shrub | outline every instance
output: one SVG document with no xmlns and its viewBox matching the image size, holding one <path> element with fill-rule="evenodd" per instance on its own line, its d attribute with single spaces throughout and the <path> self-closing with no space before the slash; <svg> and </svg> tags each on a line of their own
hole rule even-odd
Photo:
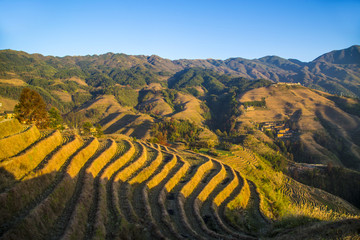
<svg viewBox="0 0 360 240">
<path fill-rule="evenodd" d="M 168 141 L 173 142 L 180 141 L 185 142 L 191 145 L 199 140 L 199 136 L 202 131 L 202 129 L 195 124 L 187 120 L 176 120 L 170 119 L 172 120 L 166 120 L 162 122 L 156 123 L 151 130 L 151 133 L 154 140 L 157 139 L 159 143 L 166 144 Z"/>
</svg>

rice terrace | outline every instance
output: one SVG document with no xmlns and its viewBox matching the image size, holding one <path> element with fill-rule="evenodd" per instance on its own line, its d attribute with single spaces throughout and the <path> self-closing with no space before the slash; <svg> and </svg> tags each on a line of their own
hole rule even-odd
<svg viewBox="0 0 360 240">
<path fill-rule="evenodd" d="M 84 139 L 76 135 L 63 135 L 58 130 L 41 132 L 34 126 L 24 127 L 15 120 L 3 120 L 0 124 L 0 128 L 8 130 L 1 135 L 1 193 L 0 198 L 2 209 L 0 234 L 3 239 L 43 239 L 47 238 L 86 239 L 140 238 L 173 239 L 195 238 L 204 239 L 256 239 L 257 234 L 268 231 L 276 218 L 271 199 L 264 198 L 251 179 L 264 173 L 272 175 L 253 154 L 244 149 L 237 150 L 236 156 L 219 161 L 208 156 L 187 151 L 179 151 L 162 145 L 126 139 L 100 139 L 93 137 Z M 342 200 L 325 192 L 304 186 L 279 173 L 275 173 L 269 178 L 271 183 L 276 180 L 275 198 L 286 199 L 291 206 L 290 212 L 327 220 L 341 219 L 357 215 L 358 211 Z M 256 172 L 250 179 L 245 176 L 252 171 Z M 313 212 L 314 207 L 322 209 L 321 213 Z M 15 141 L 17 148 L 11 151 Z M 325 227 L 319 223 L 318 229 Z M 331 202 L 332 209 L 326 205 Z M 280 238 L 286 239 L 286 235 Z"/>
<path fill-rule="evenodd" d="M 0 240 L 293 240 L 360 240 L 360 0 L 304 1 L 258 0 L 188 1 L 138 1 L 88 1 L 2 0 L 0 4 L 0 151 Z"/>
</svg>

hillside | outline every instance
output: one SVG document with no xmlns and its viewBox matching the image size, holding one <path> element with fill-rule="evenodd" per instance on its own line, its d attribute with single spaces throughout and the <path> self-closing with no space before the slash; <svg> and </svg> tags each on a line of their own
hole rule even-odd
<svg viewBox="0 0 360 240">
<path fill-rule="evenodd" d="M 236 120 L 236 133 L 241 138 L 237 142 L 251 149 L 270 162 L 275 169 L 280 169 L 295 179 L 305 184 L 322 189 L 345 199 L 358 207 L 360 207 L 358 186 L 359 172 L 359 113 L 356 109 L 359 104 L 357 99 L 337 97 L 297 85 L 276 84 L 272 86 L 253 89 L 239 96 L 238 100 L 241 104 L 240 109 L 242 113 Z"/>
<path fill-rule="evenodd" d="M 359 127 L 360 103 L 357 99 L 346 98 L 315 91 L 302 87 L 293 87 L 289 90 L 289 85 L 270 87 L 273 83 L 267 79 L 278 81 L 287 81 L 285 75 L 295 77 L 295 71 L 301 67 L 311 70 L 310 65 L 318 66 L 316 71 L 318 75 L 312 79 L 302 78 L 302 83 L 320 89 L 319 85 L 313 85 L 314 81 L 331 78 L 321 71 L 321 66 L 331 64 L 338 68 L 357 69 L 358 45 L 346 49 L 328 53 L 307 64 L 292 60 L 285 60 L 275 56 L 261 58 L 256 60 L 237 59 L 219 60 L 180 60 L 172 61 L 153 56 L 132 56 L 108 53 L 103 55 L 68 57 L 61 58 L 6 50 L 0 52 L 1 77 L 0 88 L 0 99 L 3 104 L 2 110 L 10 111 L 14 107 L 22 89 L 28 87 L 38 91 L 49 107 L 56 107 L 62 112 L 68 125 L 75 128 L 81 127 L 84 122 L 90 122 L 95 125 L 100 124 L 105 134 L 123 134 L 143 140 L 152 138 L 151 130 L 155 124 L 170 119 L 189 120 L 203 129 L 203 138 L 216 143 L 220 135 L 217 130 L 228 135 L 240 135 L 242 122 L 262 124 L 266 122 L 283 122 L 293 133 L 293 137 L 285 150 L 291 153 L 296 161 L 301 162 L 326 164 L 330 162 L 334 164 L 354 169 L 360 169 Z M 252 101 L 260 103 L 264 97 L 266 104 L 266 109 L 244 110 Z M 275 73 L 268 74 L 264 72 L 273 69 L 274 65 L 283 75 L 274 79 Z M 343 83 L 357 82 L 343 75 L 342 79 Z M 240 66 L 236 62 L 252 66 L 252 70 Z M 245 72 L 263 72 L 253 75 L 241 75 Z M 266 78 L 256 80 L 250 78 Z M 276 138 L 268 141 L 273 143 Z"/>
<path fill-rule="evenodd" d="M 0 139 L 2 149 L 0 159 L 0 189 L 1 213 L 0 234 L 2 239 L 155 239 L 255 239 L 259 237 L 286 239 L 291 235 L 292 239 L 302 239 L 304 234 L 294 235 L 300 226 L 314 238 L 330 237 L 334 239 L 341 237 L 355 237 L 358 233 L 360 212 L 346 201 L 320 190 L 303 185 L 280 173 L 274 171 L 268 163 L 249 150 L 241 147 L 229 155 L 225 155 L 218 160 L 207 156 L 189 151 L 179 151 L 162 145 L 141 141 L 132 141 L 122 134 L 114 138 L 82 138 L 69 132 L 60 134 L 60 131 L 38 131 L 36 127 L 24 126 L 12 121 L 1 121 L 0 129 L 5 127 L 9 130 Z M 12 141 L 18 141 L 18 149 L 13 149 Z M 331 224 L 333 231 L 321 232 Z M 31 136 L 32 142 L 23 141 Z M 4 155 L 5 146 L 10 153 Z"/>
<path fill-rule="evenodd" d="M 358 138 L 360 127 L 360 120 L 359 115 L 350 114 L 346 108 L 342 108 L 332 100 L 332 96 L 321 92 L 311 90 L 302 86 L 274 85 L 269 87 L 259 88 L 248 91 L 239 97 L 239 101 L 243 106 L 247 103 L 252 104 L 257 101 L 260 102 L 263 98 L 265 103 L 264 107 L 253 107 L 243 108 L 243 114 L 236 120 L 240 123 L 252 122 L 256 124 L 266 132 L 264 123 L 269 122 L 273 122 L 268 129 L 276 136 L 288 143 L 287 147 L 292 148 L 293 153 L 298 151 L 300 154 L 294 156 L 296 161 L 310 163 L 319 163 L 326 164 L 330 162 L 335 165 L 342 166 L 359 170 L 360 168 L 360 143 Z M 278 134 L 282 131 L 276 129 L 275 123 L 283 124 L 282 130 L 286 134 Z M 295 144 L 299 149 L 294 149 Z"/>
<path fill-rule="evenodd" d="M 2 51 L 5 66 L 10 72 L 3 73 L 11 79 L 3 79 L 0 85 L 0 94 L 4 110 L 10 111 L 16 103 L 22 89 L 26 86 L 39 92 L 49 107 L 56 107 L 62 112 L 68 125 L 74 128 L 80 128 L 84 122 L 90 122 L 94 125 L 101 124 L 104 134 L 123 134 L 143 140 L 152 138 L 151 131 L 155 124 L 171 119 L 191 121 L 203 130 L 201 137 L 205 145 L 216 143 L 222 133 L 231 136 L 253 133 L 242 130 L 242 123 L 256 123 L 258 131 L 266 121 L 281 123 L 288 128 L 287 132 L 292 136 L 290 142 L 286 138 L 282 143 L 274 136 L 266 141 L 273 144 L 285 144 L 285 153 L 290 153 L 296 162 L 333 164 L 359 170 L 360 166 L 359 129 L 360 103 L 357 99 L 336 96 L 297 85 L 280 84 L 272 86 L 273 82 L 263 79 L 255 80 L 225 75 L 207 65 L 182 70 L 174 67 L 176 61 L 162 60 L 157 57 L 132 56 L 108 54 L 97 56 L 71 57 L 59 58 L 9 51 Z M 356 57 L 358 46 L 329 54 L 314 60 L 317 62 L 344 65 L 332 60 L 336 56 L 342 59 Z M 287 65 L 297 61 L 283 61 L 277 57 L 267 57 L 257 60 L 293 69 Z M 266 103 L 266 108 L 248 109 L 248 104 L 262 104 L 263 97 Z M 165 66 L 168 72 L 160 72 L 160 66 Z M 146 65 L 144 61 L 150 61 L 154 66 Z M 235 139 L 229 139 L 230 142 L 242 143 Z M 271 135 L 278 134 L 273 127 Z M 352 61 L 349 65 L 357 67 Z M 197 65 L 186 65 L 191 68 Z"/>
</svg>

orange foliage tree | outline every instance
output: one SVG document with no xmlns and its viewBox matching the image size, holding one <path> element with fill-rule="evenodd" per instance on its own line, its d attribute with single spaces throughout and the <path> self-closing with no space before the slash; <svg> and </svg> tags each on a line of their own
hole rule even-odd
<svg viewBox="0 0 360 240">
<path fill-rule="evenodd" d="M 19 100 L 19 102 L 15 107 L 14 112 L 15 110 L 16 118 L 21 122 L 25 122 L 26 124 L 30 124 L 34 123 L 38 128 L 44 128 L 48 126 L 49 120 L 48 113 L 46 109 L 46 105 L 40 94 L 35 91 L 28 88 L 24 88 L 21 93 Z"/>
</svg>

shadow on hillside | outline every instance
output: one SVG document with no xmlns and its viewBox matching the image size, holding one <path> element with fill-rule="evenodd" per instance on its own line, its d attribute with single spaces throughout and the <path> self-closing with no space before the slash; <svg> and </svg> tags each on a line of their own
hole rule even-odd
<svg viewBox="0 0 360 240">
<path fill-rule="evenodd" d="M 61 238 L 68 230 L 75 231 L 81 231 L 91 236 L 97 229 L 96 221 L 99 208 L 98 203 L 107 204 L 104 208 L 108 214 L 121 218 L 116 212 L 115 204 L 119 206 L 123 215 L 131 224 L 146 227 L 147 231 L 139 232 L 139 228 L 119 230 L 121 219 L 117 222 L 108 223 L 112 226 L 105 226 L 105 234 L 114 234 L 114 236 L 145 236 L 156 239 L 155 226 L 147 219 L 142 193 L 137 191 L 142 187 L 137 184 L 131 185 L 127 182 L 115 181 L 113 191 L 100 187 L 109 184 L 108 178 L 100 182 L 92 174 L 82 171 L 77 175 L 73 177 L 66 173 L 56 171 L 28 180 L 16 183 L 11 189 L 0 194 L 0 210 L 1 214 L 0 227 L 0 238 L 6 238 L 10 235 L 14 239 L 38 239 L 46 237 L 54 237 Z M 307 226 L 315 219 L 308 219 L 301 216 L 282 223 L 276 228 L 282 230 L 271 233 L 276 237 L 291 231 L 295 231 L 299 224 Z M 324 226 L 333 226 L 343 229 L 351 233 L 359 233 L 360 223 L 350 221 L 334 222 Z M 241 219 L 235 219 L 238 226 L 226 218 L 223 213 L 220 213 L 221 218 L 240 233 L 244 231 Z M 14 182 L 14 176 L 2 168 L 0 172 L 0 182 L 3 183 L 4 179 Z M 201 216 L 213 231 L 212 225 L 216 223 L 216 219 L 209 215 Z M 166 194 L 167 201 L 177 201 L 177 192 Z M 86 220 L 81 220 L 86 224 L 80 224 L 75 226 L 71 226 L 75 218 L 78 220 L 86 216 Z M 167 208 L 168 215 L 179 214 L 177 208 Z M 241 210 L 237 209 L 231 213 L 233 217 L 243 217 Z M 101 199 L 118 199 L 118 202 L 107 203 L 101 202 Z M 230 199 L 227 199 L 218 210 L 223 210 Z M 184 209 L 187 215 L 192 216 L 192 210 Z M 256 201 L 254 206 L 257 210 L 259 202 Z M 248 234 L 254 233 L 253 229 L 249 229 Z M 85 215 L 79 215 L 79 208 Z M 311 229 L 306 229 L 309 233 L 313 234 Z M 161 207 L 158 205 L 151 205 L 151 207 Z M 115 228 L 116 232 L 110 232 Z M 315 232 L 314 234 L 322 234 Z"/>
<path fill-rule="evenodd" d="M 0 169 L 0 193 L 2 193 L 7 190 L 6 189 L 12 185 L 16 182 L 16 180 L 13 174 L 6 171 L 2 166 Z"/>
<path fill-rule="evenodd" d="M 350 170 L 340 167 L 325 167 L 309 168 L 303 168 L 299 169 L 294 167 L 289 169 L 289 175 L 297 181 L 298 181 L 309 186 L 319 188 L 342 198 L 352 204 L 360 210 L 360 173 L 355 171 Z"/>
<path fill-rule="evenodd" d="M 1 214 L 0 227 L 0 238 L 9 239 L 38 239 L 43 238 L 48 229 L 56 219 L 59 213 L 61 213 L 66 202 L 72 194 L 72 187 L 75 183 L 74 179 L 69 175 L 65 173 L 61 179 L 56 171 L 19 182 L 15 180 L 14 176 L 9 172 L 1 168 L 0 172 L 1 184 L 8 184 L 8 189 L 0 194 L 0 210 Z"/>
<path fill-rule="evenodd" d="M 103 132 L 106 134 L 110 134 L 115 133 L 126 126 L 127 125 L 132 122 L 136 120 L 139 116 L 137 115 L 133 115 L 127 114 L 129 115 L 126 115 L 117 121 L 109 127 Z"/>
<path fill-rule="evenodd" d="M 152 124 L 153 123 L 149 120 L 146 120 L 141 123 L 141 124 L 136 126 L 134 132 L 129 136 L 134 137 L 138 138 L 136 139 L 141 139 L 145 137 L 151 128 Z"/>
<path fill-rule="evenodd" d="M 317 222 L 319 223 L 309 222 L 301 226 L 284 229 L 277 229 L 269 236 L 273 239 L 283 240 L 292 239 L 309 239 L 307 238 L 316 239 L 359 239 L 360 233 L 360 223 L 359 219 L 348 219 L 344 220 L 330 222 Z"/>
<path fill-rule="evenodd" d="M 107 123 L 113 120 L 122 113 L 112 113 L 110 114 L 104 118 L 100 120 L 99 124 L 102 126 L 106 125 Z"/>
<path fill-rule="evenodd" d="M 300 118 L 302 115 L 302 109 L 299 109 L 295 111 L 290 118 L 290 121 L 295 123 L 297 124 L 300 119 Z"/>
</svg>

